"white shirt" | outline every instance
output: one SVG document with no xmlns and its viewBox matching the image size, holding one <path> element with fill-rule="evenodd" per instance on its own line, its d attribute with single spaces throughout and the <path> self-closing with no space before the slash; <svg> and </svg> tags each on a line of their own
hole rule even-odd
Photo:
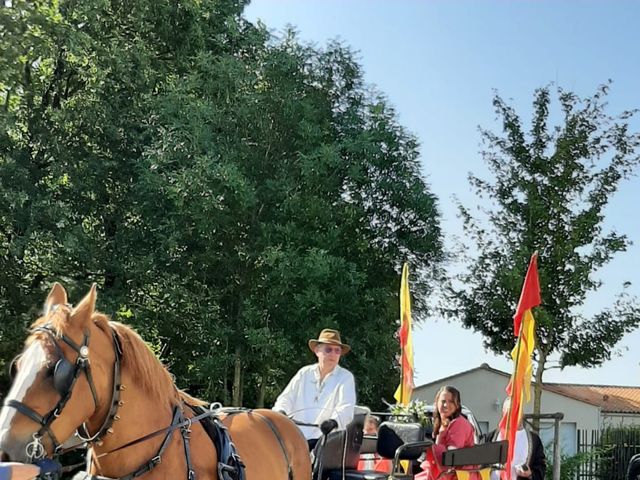
<svg viewBox="0 0 640 480">
<path fill-rule="evenodd" d="M 528 464 L 529 450 L 529 441 L 527 433 L 523 427 L 516 431 L 515 445 L 512 464 L 511 465 L 511 479 L 515 480 L 517 476 L 515 472 L 515 467 L 524 464 Z M 499 480 L 500 476 L 500 471 L 492 471 L 491 476 L 491 480 Z M 501 431 L 496 440 L 498 441 L 503 440 Z"/>
<path fill-rule="evenodd" d="M 301 368 L 294 376 L 274 404 L 273 410 L 281 410 L 296 421 L 319 425 L 325 420 L 333 418 L 337 421 L 339 428 L 345 428 L 353 419 L 356 400 L 354 377 L 349 371 L 337 365 L 333 371 L 326 376 L 321 383 L 320 378 L 320 371 L 318 363 Z M 315 439 L 321 436 L 320 428 L 300 426 L 306 439 Z"/>
</svg>

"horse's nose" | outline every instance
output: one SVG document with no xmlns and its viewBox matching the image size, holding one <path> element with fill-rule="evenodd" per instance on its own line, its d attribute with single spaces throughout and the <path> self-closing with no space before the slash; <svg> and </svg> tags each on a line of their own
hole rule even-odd
<svg viewBox="0 0 640 480">
<path fill-rule="evenodd" d="M 5 462 L 11 460 L 11 455 L 7 452 L 7 448 L 9 445 L 9 432 L 3 428 L 0 432 L 0 462 Z"/>
<path fill-rule="evenodd" d="M 0 461 L 26 462 L 26 459 L 20 458 L 22 453 L 25 449 L 25 444 L 19 440 L 10 436 L 8 431 L 2 431 L 0 434 Z"/>
</svg>

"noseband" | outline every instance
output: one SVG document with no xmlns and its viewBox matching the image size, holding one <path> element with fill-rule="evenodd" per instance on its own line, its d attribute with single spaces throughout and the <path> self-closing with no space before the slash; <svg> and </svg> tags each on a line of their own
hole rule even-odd
<svg viewBox="0 0 640 480">
<path fill-rule="evenodd" d="M 62 445 L 55 436 L 51 428 L 52 423 L 58 418 L 72 395 L 73 389 L 80 375 L 84 372 L 91 390 L 96 412 L 100 405 L 92 375 L 89 357 L 89 345 L 90 335 L 89 331 L 85 330 L 82 344 L 78 345 L 70 338 L 62 333 L 58 334 L 49 323 L 34 329 L 33 333 L 42 332 L 49 336 L 59 356 L 53 370 L 53 382 L 55 390 L 60 395 L 60 399 L 53 409 L 43 416 L 22 402 L 13 399 L 6 401 L 4 405 L 15 409 L 40 425 L 40 429 L 33 435 L 33 441 L 28 444 L 26 448 L 27 457 L 32 461 L 44 458 L 46 451 L 41 439 L 46 432 L 52 442 L 54 455 L 60 454 L 62 450 Z M 90 443 L 99 441 L 102 436 L 107 433 L 117 415 L 117 411 L 120 404 L 121 378 L 121 367 L 122 349 L 115 331 L 111 330 L 115 355 L 113 374 L 113 385 L 110 409 L 100 429 L 94 435 L 90 435 L 85 421 L 77 429 L 78 437 L 85 442 Z M 66 359 L 58 341 L 63 341 L 78 354 L 74 365 Z"/>
</svg>

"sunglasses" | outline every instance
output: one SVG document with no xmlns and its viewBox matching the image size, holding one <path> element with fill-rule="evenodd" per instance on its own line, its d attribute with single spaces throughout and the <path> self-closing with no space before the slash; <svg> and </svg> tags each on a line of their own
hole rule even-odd
<svg viewBox="0 0 640 480">
<path fill-rule="evenodd" d="M 326 354 L 329 354 L 333 353 L 340 354 L 342 353 L 342 347 L 338 346 L 324 345 L 319 345 L 319 350 Z"/>
</svg>

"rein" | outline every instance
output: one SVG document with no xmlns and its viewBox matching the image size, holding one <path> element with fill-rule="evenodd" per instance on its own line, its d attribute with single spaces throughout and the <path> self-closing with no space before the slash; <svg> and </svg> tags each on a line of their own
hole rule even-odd
<svg viewBox="0 0 640 480">
<path fill-rule="evenodd" d="M 184 420 L 179 406 L 174 407 L 173 418 L 171 425 L 162 429 L 158 430 L 110 451 L 99 455 L 96 459 L 101 458 L 112 453 L 119 451 L 147 440 L 167 431 L 167 433 L 155 456 L 154 456 L 131 473 L 116 479 L 98 475 L 93 475 L 89 478 L 93 480 L 132 480 L 150 471 L 160 464 L 162 459 L 162 455 L 166 449 L 172 437 L 174 431 L 179 428 L 182 430 L 182 435 L 185 442 L 185 452 L 188 452 L 188 440 L 190 432 L 190 427 L 195 419 L 188 419 Z M 190 457 L 187 453 L 187 463 L 188 479 L 194 479 L 195 475 L 190 461 Z M 201 416 L 203 418 L 210 415 L 210 412 Z M 87 470 L 89 470 L 90 464 L 90 460 L 87 464 Z"/>
<path fill-rule="evenodd" d="M 187 457 L 188 471 L 188 479 L 195 479 L 195 474 L 191 468 L 190 455 L 188 452 L 188 441 L 191 424 L 198 423 L 207 418 L 216 416 L 219 410 L 229 413 L 238 413 L 245 410 L 235 409 L 226 409 L 219 407 L 213 407 L 220 404 L 212 404 L 209 410 L 191 418 L 186 418 L 182 417 L 179 407 L 174 407 L 173 421 L 168 427 L 164 427 L 129 442 L 116 448 L 96 456 L 96 460 L 146 441 L 163 433 L 167 434 L 156 455 L 146 462 L 134 472 L 123 477 L 119 477 L 118 480 L 129 480 L 137 477 L 149 471 L 161 462 L 161 456 L 165 449 L 174 431 L 178 429 L 183 429 L 183 439 L 186 440 L 185 447 L 185 453 Z M 58 469 L 59 472 L 64 473 L 70 472 L 83 465 L 88 464 L 85 462 L 75 464 L 62 467 Z M 92 476 L 91 479 L 102 480 L 117 480 L 110 477 L 98 476 Z M 81 447 L 79 445 L 62 451 L 61 454 L 69 452 Z"/>
<path fill-rule="evenodd" d="M 109 451 L 101 454 L 96 457 L 96 460 L 108 455 L 146 441 L 165 432 L 170 433 L 179 428 L 187 427 L 188 429 L 194 423 L 199 422 L 208 417 L 215 416 L 216 412 L 212 410 L 208 410 L 208 411 L 197 416 L 179 421 L 182 418 L 180 414 L 177 419 L 180 423 L 174 423 L 176 420 L 176 414 L 174 410 L 174 419 L 170 426 L 159 429 L 144 436 L 129 442 L 126 444 Z"/>
<path fill-rule="evenodd" d="M 167 433 L 156 455 L 146 462 L 133 472 L 121 477 L 115 478 L 96 475 L 86 476 L 92 480 L 132 480 L 148 472 L 161 463 L 161 457 L 168 445 L 174 431 L 180 428 L 183 437 L 186 461 L 187 465 L 187 480 L 195 480 L 195 472 L 192 467 L 189 445 L 189 440 L 190 428 L 194 423 L 198 423 L 207 418 L 216 416 L 220 408 L 213 408 L 213 403 L 210 409 L 196 416 L 185 419 L 182 415 L 180 407 L 176 406 L 174 410 L 172 423 L 167 427 L 159 429 L 95 457 L 96 460 L 146 441 L 161 434 Z M 88 470 L 91 464 L 83 462 L 76 464 L 63 467 L 58 470 L 62 473 L 70 472 L 81 466 L 86 464 Z M 219 480 L 223 480 L 222 475 Z"/>
</svg>

